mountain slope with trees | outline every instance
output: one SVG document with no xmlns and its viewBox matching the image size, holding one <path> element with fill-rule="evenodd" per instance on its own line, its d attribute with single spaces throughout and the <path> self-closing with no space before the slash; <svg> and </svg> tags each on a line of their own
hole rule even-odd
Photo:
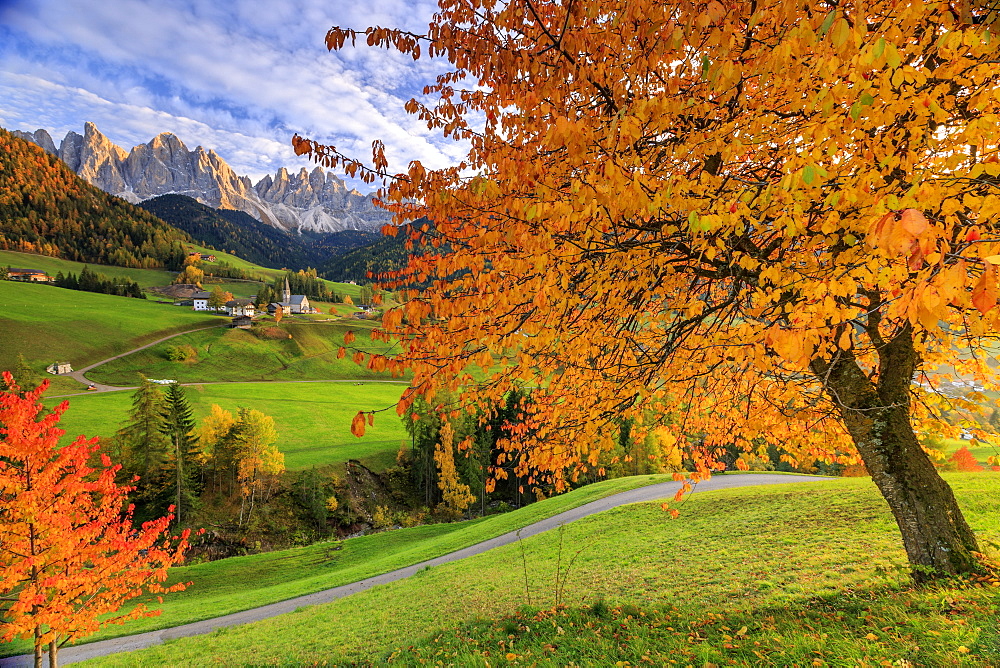
<svg viewBox="0 0 1000 668">
<path fill-rule="evenodd" d="M 401 228 L 396 236 L 384 236 L 364 245 L 336 255 L 318 266 L 318 273 L 321 277 L 334 281 L 370 281 L 369 273 L 375 275 L 399 271 L 406 267 L 408 259 L 413 250 L 407 248 L 407 242 L 411 237 L 408 230 L 414 226 L 418 227 L 427 221 L 422 219 Z"/>
<path fill-rule="evenodd" d="M 130 267 L 154 267 L 179 268 L 185 255 L 182 243 L 191 241 L 188 236 L 147 212 L 121 199 L 108 194 L 82 180 L 61 161 L 37 146 L 0 129 L 0 248 L 38 253 L 79 261 Z"/>
</svg>

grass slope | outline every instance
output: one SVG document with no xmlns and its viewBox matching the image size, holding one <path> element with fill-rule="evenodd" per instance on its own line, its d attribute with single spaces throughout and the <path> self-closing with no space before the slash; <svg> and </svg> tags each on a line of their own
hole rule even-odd
<svg viewBox="0 0 1000 668">
<path fill-rule="evenodd" d="M 10 266 L 40 270 L 44 271 L 53 277 L 60 272 L 64 274 L 73 273 L 78 275 L 85 265 L 96 272 L 112 277 L 126 277 L 136 282 L 144 289 L 149 287 L 167 285 L 177 273 L 159 269 L 147 269 L 120 267 L 79 262 L 47 256 L 12 251 L 0 250 L 0 266 Z"/>
<path fill-rule="evenodd" d="M 354 346 L 369 350 L 387 350 L 387 344 L 370 341 L 370 332 L 377 322 L 346 320 L 313 323 L 298 321 L 290 317 L 279 324 L 286 336 L 282 338 L 259 338 L 249 331 L 234 329 L 209 330 L 182 336 L 111 362 L 92 371 L 88 376 L 99 382 L 121 386 L 136 385 L 139 371 L 152 378 L 170 378 L 185 382 L 264 380 L 391 379 L 388 373 L 376 373 L 354 363 L 349 355 L 342 359 L 337 359 L 337 351 L 343 344 L 343 336 L 349 329 L 359 335 Z M 197 352 L 197 357 L 190 362 L 173 362 L 167 359 L 167 348 L 177 345 L 191 345 Z"/>
<path fill-rule="evenodd" d="M 158 269 L 141 269 L 79 262 L 37 254 L 0 250 L 0 266 L 9 266 L 42 270 L 54 277 L 58 272 L 79 274 L 81 269 L 86 266 L 95 271 L 113 277 L 126 277 L 135 281 L 143 288 L 169 285 L 175 278 L 176 272 Z M 216 255 L 218 262 L 224 262 L 234 267 L 245 270 L 270 281 L 285 275 L 285 270 L 262 267 L 231 254 L 194 244 L 184 244 L 188 251 Z M 216 285 L 238 297 L 245 297 L 257 293 L 260 283 L 253 281 L 218 279 L 222 282 L 206 284 L 206 289 L 210 289 Z M 360 296 L 361 286 L 320 279 L 332 290 L 339 294 L 346 294 L 356 298 Z M 202 265 L 206 275 L 211 274 L 216 263 L 207 262 Z"/>
<path fill-rule="evenodd" d="M 602 482 L 507 513 L 468 522 L 430 525 L 374 534 L 335 543 L 320 543 L 305 547 L 229 559 L 172 569 L 168 583 L 192 581 L 196 583 L 184 591 L 165 598 L 160 617 L 138 620 L 125 627 L 111 627 L 92 639 L 113 637 L 173 626 L 227 614 L 345 584 L 443 555 L 519 528 L 597 499 L 641 486 L 669 480 L 669 476 L 641 476 Z M 0 647 L 0 656 L 16 654 L 30 648 L 26 641 Z"/>
<path fill-rule="evenodd" d="M 53 361 L 69 361 L 77 369 L 172 333 L 220 323 L 219 319 L 187 309 L 122 297 L 69 290 L 45 285 L 0 281 L 0 333 L 4 342 L 0 349 L 0 368 L 11 368 L 20 353 L 39 371 Z"/>
<path fill-rule="evenodd" d="M 394 410 L 381 414 L 361 439 L 354 436 L 349 431 L 351 419 L 360 410 L 378 409 L 393 405 L 399 398 L 403 387 L 397 384 L 371 383 L 360 385 L 349 383 L 238 383 L 215 385 L 199 385 L 185 388 L 197 421 L 208 415 L 214 403 L 235 414 L 240 406 L 259 410 L 274 418 L 278 438 L 276 445 L 285 455 L 286 468 L 292 470 L 343 463 L 356 458 L 377 471 L 393 464 L 401 443 L 409 443 L 409 438 Z M 110 437 L 117 431 L 131 407 L 132 392 L 122 391 L 69 397 L 70 406 L 60 424 L 70 438 L 78 435 Z M 53 406 L 63 399 L 51 398 L 46 403 Z"/>
<path fill-rule="evenodd" d="M 369 662 L 394 653 L 404 662 L 412 661 L 404 647 L 427 645 L 418 639 L 432 629 L 511 614 L 523 605 L 553 607 L 557 594 L 569 606 L 626 605 L 669 609 L 670 619 L 660 621 L 661 634 L 684 628 L 682 643 L 689 654 L 728 658 L 726 644 L 742 646 L 752 634 L 747 655 L 761 665 L 837 665 L 836 644 L 825 647 L 811 622 L 818 615 L 830 615 L 824 624 L 839 631 L 835 640 L 851 643 L 850 652 L 894 665 L 958 665 L 996 665 L 1000 658 L 994 592 L 952 588 L 933 593 L 907 591 L 904 554 L 891 515 L 869 479 L 842 479 L 831 483 L 736 489 L 693 495 L 683 504 L 681 519 L 671 520 L 655 503 L 619 508 L 479 556 L 425 571 L 412 578 L 269 620 L 91 662 L 114 666 L 274 665 Z M 1000 541 L 1000 503 L 994 491 L 1000 478 L 994 473 L 947 475 L 969 520 L 985 544 Z M 516 644 L 522 633 L 514 623 L 489 658 L 469 663 L 446 652 L 411 659 L 462 665 L 565 665 L 568 659 L 547 660 L 544 645 L 527 645 L 535 653 L 525 658 Z M 891 623 L 867 609 L 866 603 L 885 599 L 902 618 Z M 622 621 L 624 631 L 596 662 L 616 661 L 622 638 L 634 634 L 635 623 Z M 556 635 L 587 636 L 567 623 Z M 492 626 L 487 622 L 474 639 L 487 636 Z M 747 630 L 732 625 L 748 619 Z"/>
</svg>

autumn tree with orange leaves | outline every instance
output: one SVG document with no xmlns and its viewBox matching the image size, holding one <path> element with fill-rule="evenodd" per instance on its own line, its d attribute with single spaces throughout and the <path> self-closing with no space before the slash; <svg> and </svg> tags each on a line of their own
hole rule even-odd
<svg viewBox="0 0 1000 668">
<path fill-rule="evenodd" d="M 514 387 L 535 386 L 527 427 L 504 446 L 525 453 L 521 473 L 563 484 L 612 448 L 618 423 L 631 419 L 635 436 L 666 426 L 705 474 L 727 444 L 753 453 L 779 442 L 791 460 L 863 461 L 896 518 L 916 580 L 977 569 L 977 542 L 950 489 L 936 471 L 915 434 L 953 430 L 939 418 L 945 402 L 972 409 L 971 401 L 941 394 L 946 363 L 965 378 L 995 388 L 996 380 L 979 351 L 1000 330 L 1000 68 L 997 61 L 997 13 L 991 2 L 727 0 L 443 0 L 425 35 L 382 28 L 329 30 L 328 48 L 341 49 L 357 42 L 450 61 L 452 67 L 405 107 L 433 129 L 470 145 L 463 163 L 436 171 L 416 162 L 394 176 L 378 141 L 370 165 L 298 136 L 295 151 L 369 181 L 386 180 L 381 195 L 400 223 L 427 216 L 422 240 L 440 251 L 416 255 L 390 288 L 402 286 L 405 304 L 384 314 L 382 337 L 400 340 L 400 356 L 367 363 L 414 374 L 401 410 L 420 392 L 430 401 L 441 388 L 457 389 L 466 408 L 494 406 Z"/>
<path fill-rule="evenodd" d="M 17 637 L 34 639 L 34 666 L 41 668 L 44 650 L 48 649 L 50 666 L 57 666 L 59 647 L 94 633 L 106 625 L 159 614 L 142 604 L 120 612 L 122 605 L 146 591 L 157 594 L 185 589 L 184 583 L 163 587 L 170 566 L 181 561 L 187 545 L 188 531 L 172 539 L 165 533 L 172 516 L 134 526 L 126 495 L 133 488 L 115 484 L 117 470 L 102 453 L 100 466 L 89 465 L 98 450 L 97 439 L 88 440 L 81 436 L 61 449 L 57 444 L 64 431 L 56 426 L 68 404 L 64 402 L 43 418 L 40 397 L 48 383 L 22 395 L 10 375 L 5 371 L 2 377 L 10 389 L 0 394 L 0 614 L 0 639 L 6 643 Z"/>
</svg>

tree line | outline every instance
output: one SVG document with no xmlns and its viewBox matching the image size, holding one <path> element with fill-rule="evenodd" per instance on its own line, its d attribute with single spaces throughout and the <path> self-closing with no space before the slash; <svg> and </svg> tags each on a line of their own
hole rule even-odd
<svg viewBox="0 0 1000 668">
<path fill-rule="evenodd" d="M 284 470 L 284 457 L 274 444 L 278 437 L 272 418 L 257 410 L 242 407 L 235 415 L 215 405 L 200 426 L 196 423 L 183 387 L 175 382 L 162 387 L 142 376 L 127 418 L 112 441 L 112 449 L 122 466 L 122 476 L 136 477 L 137 518 L 160 516 L 167 507 L 174 506 L 178 524 L 190 524 L 206 499 L 239 498 L 238 527 L 243 527 L 250 521 L 256 507 L 265 502 L 278 486 L 278 477 Z"/>
<path fill-rule="evenodd" d="M 61 271 L 56 274 L 53 285 L 68 289 L 121 296 L 143 299 L 147 299 L 140 285 L 135 281 L 127 277 L 110 277 L 102 273 L 94 271 L 85 266 L 81 270 L 79 275 L 69 272 L 64 275 Z"/>
</svg>

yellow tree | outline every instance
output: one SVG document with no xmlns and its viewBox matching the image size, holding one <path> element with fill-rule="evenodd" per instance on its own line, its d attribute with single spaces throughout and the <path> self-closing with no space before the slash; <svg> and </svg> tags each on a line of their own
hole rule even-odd
<svg viewBox="0 0 1000 668">
<path fill-rule="evenodd" d="M 266 500 L 269 484 L 275 476 L 284 471 L 284 455 L 273 445 L 277 438 L 273 418 L 257 410 L 243 408 L 239 410 L 238 427 L 240 435 L 237 458 L 237 475 L 241 486 L 243 502 L 241 504 L 240 525 L 244 523 L 244 508 L 248 521 L 258 499 Z"/>
<path fill-rule="evenodd" d="M 385 367 L 413 370 L 412 390 L 402 402 L 451 386 L 469 407 L 493 405 L 518 384 L 535 385 L 527 423 L 505 446 L 525 453 L 522 473 L 561 482 L 596 462 L 613 444 L 616 423 L 631 418 L 638 436 L 661 424 L 672 429 L 702 470 L 708 470 L 723 445 L 749 450 L 780 442 L 792 459 L 863 460 L 894 515 L 916 578 L 974 570 L 977 542 L 950 490 L 920 446 L 916 432 L 947 430 L 940 418 L 942 395 L 945 362 L 974 383 L 994 383 L 980 350 L 1000 325 L 997 304 L 1000 251 L 1000 69 L 997 65 L 996 13 L 987 2 L 735 0 L 439 0 L 440 8 L 424 36 L 382 28 L 329 30 L 327 45 L 339 49 L 361 37 L 372 45 L 445 58 L 454 66 L 425 89 L 432 101 L 406 104 L 431 128 L 469 143 L 468 156 L 455 167 L 431 171 L 418 162 L 392 177 L 379 142 L 370 167 L 301 137 L 292 140 L 297 151 L 367 180 L 389 179 L 383 197 L 401 222 L 425 216 L 433 222 L 414 238 L 440 250 L 412 257 L 397 284 L 431 286 L 383 316 L 383 337 L 399 337 L 403 353 Z"/>
<path fill-rule="evenodd" d="M 434 455 L 434 460 L 438 470 L 438 487 L 442 494 L 442 507 L 449 516 L 457 518 L 476 500 L 469 485 L 461 482 L 455 463 L 454 429 L 449 421 L 445 419 L 442 423 L 438 442 L 435 446 Z"/>
</svg>

